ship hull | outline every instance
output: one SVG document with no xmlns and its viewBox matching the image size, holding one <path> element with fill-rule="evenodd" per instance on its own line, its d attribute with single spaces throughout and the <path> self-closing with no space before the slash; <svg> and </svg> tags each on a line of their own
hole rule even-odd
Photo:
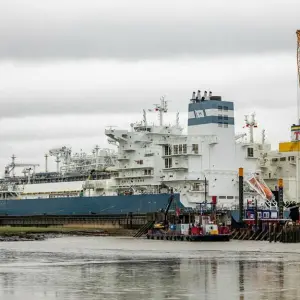
<svg viewBox="0 0 300 300">
<path fill-rule="evenodd" d="M 37 215 L 77 215 L 98 214 L 109 215 L 107 214 L 146 213 L 155 212 L 161 209 L 165 209 L 167 205 L 170 194 L 147 194 L 143 195 L 111 196 L 81 197 L 63 197 L 44 199 L 5 200 L 0 200 L 0 215 L 22 216 Z M 179 194 L 175 194 L 176 205 L 181 206 Z"/>
<path fill-rule="evenodd" d="M 162 240 L 177 241 L 181 241 L 202 242 L 223 242 L 230 241 L 232 235 L 228 234 L 207 235 L 184 235 L 180 234 L 176 235 L 172 234 L 147 234 L 146 237 L 148 239 Z"/>
</svg>

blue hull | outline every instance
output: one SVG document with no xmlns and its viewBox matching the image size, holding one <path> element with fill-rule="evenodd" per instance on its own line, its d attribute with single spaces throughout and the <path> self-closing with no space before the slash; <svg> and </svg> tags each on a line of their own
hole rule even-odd
<svg viewBox="0 0 300 300">
<path fill-rule="evenodd" d="M 167 205 L 170 194 L 146 194 L 144 195 L 112 196 L 82 197 L 71 197 L 43 199 L 6 200 L 0 200 L 0 215 L 28 216 L 29 215 L 76 215 L 99 214 L 126 214 L 130 212 L 135 213 L 144 213 L 155 212 L 161 209 L 165 209 Z M 181 206 L 179 194 L 175 194 L 175 202 L 177 206 Z"/>
</svg>

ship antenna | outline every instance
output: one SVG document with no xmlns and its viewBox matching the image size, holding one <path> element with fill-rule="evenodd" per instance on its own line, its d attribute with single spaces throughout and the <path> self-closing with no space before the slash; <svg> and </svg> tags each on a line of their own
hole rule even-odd
<svg viewBox="0 0 300 300">
<path fill-rule="evenodd" d="M 177 112 L 176 115 L 176 127 L 179 128 L 179 112 Z"/>
<path fill-rule="evenodd" d="M 143 122 L 145 127 L 147 127 L 147 118 L 146 111 L 147 110 L 143 109 Z"/>
<path fill-rule="evenodd" d="M 264 145 L 265 144 L 265 140 L 266 136 L 265 133 L 265 129 L 263 129 L 262 132 L 262 144 Z"/>
<path fill-rule="evenodd" d="M 254 138 L 253 129 L 256 128 L 257 128 L 257 123 L 255 117 L 255 113 L 253 113 L 251 114 L 251 118 L 250 120 L 248 115 L 245 115 L 245 127 L 249 128 L 250 142 L 250 143 L 254 143 Z"/>
<path fill-rule="evenodd" d="M 12 164 L 11 162 L 12 170 L 13 177 L 15 177 L 15 162 L 16 156 L 13 154 L 11 158 L 12 158 Z"/>
<path fill-rule="evenodd" d="M 168 108 L 167 110 L 167 101 L 165 99 L 166 96 L 165 95 L 160 98 L 161 102 L 161 103 L 159 107 L 157 107 L 159 112 L 159 118 L 160 126 L 163 126 L 163 114 L 167 112 Z"/>
<path fill-rule="evenodd" d="M 154 111 L 157 112 L 158 112 L 158 117 L 160 126 L 163 126 L 163 115 L 165 112 L 166 114 L 168 110 L 167 103 L 169 101 L 165 100 L 166 96 L 167 95 L 165 95 L 160 98 L 161 102 L 160 104 L 154 104 L 155 108 Z M 148 111 L 152 111 L 150 108 Z"/>
</svg>

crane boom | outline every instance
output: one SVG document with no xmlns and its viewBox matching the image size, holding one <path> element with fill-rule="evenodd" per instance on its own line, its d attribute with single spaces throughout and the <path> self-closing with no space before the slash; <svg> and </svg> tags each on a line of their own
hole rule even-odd
<svg viewBox="0 0 300 300">
<path fill-rule="evenodd" d="M 299 88 L 300 86 L 300 30 L 298 30 L 296 31 L 297 39 L 297 62 L 298 74 Z"/>
</svg>

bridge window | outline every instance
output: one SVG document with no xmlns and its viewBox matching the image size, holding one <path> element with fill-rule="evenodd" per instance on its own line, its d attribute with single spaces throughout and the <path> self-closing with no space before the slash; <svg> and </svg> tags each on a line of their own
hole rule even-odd
<svg viewBox="0 0 300 300">
<path fill-rule="evenodd" d="M 165 155 L 171 155 L 172 151 L 171 152 L 171 147 L 169 146 L 165 146 L 165 150 L 164 148 L 165 152 Z"/>
<path fill-rule="evenodd" d="M 199 150 L 198 148 L 198 144 L 192 144 L 192 151 L 194 154 L 198 154 Z"/>
<path fill-rule="evenodd" d="M 222 106 L 218 106 L 218 110 L 221 111 L 222 111 Z"/>
<path fill-rule="evenodd" d="M 281 156 L 280 161 L 286 161 L 286 157 L 282 157 Z"/>
<path fill-rule="evenodd" d="M 193 183 L 193 191 L 200 191 L 200 183 Z"/>
<path fill-rule="evenodd" d="M 250 157 L 254 157 L 254 152 L 253 148 L 247 148 L 247 156 Z"/>
<path fill-rule="evenodd" d="M 179 154 L 182 154 L 182 150 L 183 150 L 182 144 L 180 144 L 179 147 Z"/>
<path fill-rule="evenodd" d="M 174 150 L 174 154 L 177 155 L 178 153 L 178 145 L 174 145 L 173 150 Z"/>
<path fill-rule="evenodd" d="M 172 158 L 166 158 L 165 161 L 165 168 L 168 169 L 168 168 L 172 168 Z"/>
<path fill-rule="evenodd" d="M 226 106 L 225 105 L 223 109 L 225 110 L 223 111 L 228 111 L 228 107 Z"/>
<path fill-rule="evenodd" d="M 144 171 L 144 175 L 151 175 L 151 169 L 145 169 Z"/>
<path fill-rule="evenodd" d="M 183 144 L 183 153 L 186 154 L 187 152 L 187 144 Z"/>
</svg>

